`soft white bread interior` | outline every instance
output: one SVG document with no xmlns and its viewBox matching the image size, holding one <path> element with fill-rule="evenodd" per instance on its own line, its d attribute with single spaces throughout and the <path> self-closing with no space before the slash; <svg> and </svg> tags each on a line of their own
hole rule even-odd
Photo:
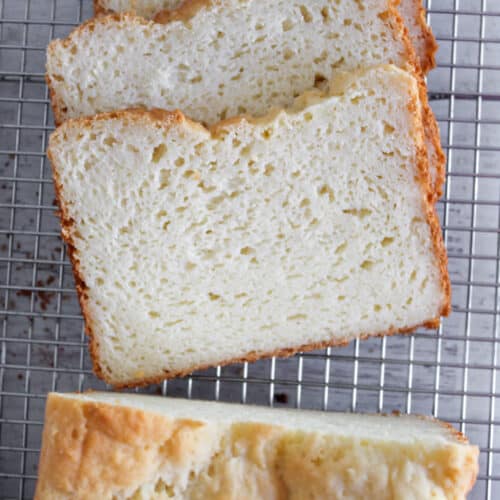
<svg viewBox="0 0 500 500">
<path fill-rule="evenodd" d="M 425 12 L 422 5 L 422 0 L 401 0 L 399 6 L 400 11 L 410 34 L 410 38 L 415 48 L 422 69 L 426 72 L 434 67 L 434 54 L 437 49 L 437 45 L 431 30 L 425 20 Z M 148 19 L 152 18 L 162 10 L 172 10 L 179 7 L 183 2 L 182 0 L 94 0 L 95 10 L 96 15 L 111 13 L 120 13 L 131 12 Z M 307 5 L 307 1 L 302 3 Z"/>
<path fill-rule="evenodd" d="M 259 120 L 234 119 L 208 130 L 177 113 L 131 111 L 66 122 L 51 135 L 49 152 L 61 209 L 63 236 L 69 244 L 97 373 L 114 385 L 132 385 L 191 372 L 196 369 L 237 360 L 254 360 L 262 356 L 291 354 L 297 350 L 344 343 L 356 338 L 411 330 L 418 325 L 437 326 L 441 315 L 449 312 L 449 282 L 439 224 L 431 202 L 416 78 L 391 65 L 337 76 L 329 94 L 307 93 L 289 111 L 276 111 Z"/>
<path fill-rule="evenodd" d="M 443 422 L 416 416 L 361 415 L 292 410 L 281 410 L 239 405 L 114 393 L 61 394 L 51 393 L 48 397 L 36 495 L 35 500 L 87 498 L 102 499 L 205 499 L 350 499 L 465 499 L 477 476 L 478 448 L 469 444 L 465 437 Z"/>
<path fill-rule="evenodd" d="M 157 22 L 146 22 L 143 18 L 126 15 L 97 18 L 76 29 L 66 40 L 53 40 L 47 49 L 47 81 L 50 88 L 56 122 L 60 123 L 66 119 L 134 107 L 178 109 L 194 120 L 209 124 L 243 113 L 259 116 L 266 114 L 271 106 L 290 106 L 295 97 L 312 88 L 323 85 L 338 70 L 356 70 L 379 64 L 391 63 L 403 68 L 417 64 L 413 48 L 392 0 L 336 0 L 274 0 L 228 0 L 210 2 L 202 1 L 184 3 L 177 11 L 162 11 Z M 437 124 L 428 104 L 424 83 L 422 78 L 420 92 L 430 158 L 432 179 L 438 195 L 444 179 L 444 156 L 441 149 Z"/>
</svg>

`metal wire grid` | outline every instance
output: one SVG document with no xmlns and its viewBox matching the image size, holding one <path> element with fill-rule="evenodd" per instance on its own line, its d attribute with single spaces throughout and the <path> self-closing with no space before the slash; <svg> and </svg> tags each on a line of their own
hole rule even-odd
<svg viewBox="0 0 500 500">
<path fill-rule="evenodd" d="M 430 414 L 453 423 L 481 447 L 480 476 L 470 498 L 500 499 L 500 438 L 498 414 L 500 399 L 497 389 L 499 332 L 500 188 L 500 6 L 499 0 L 428 0 L 428 18 L 440 43 L 439 66 L 429 77 L 430 98 L 438 119 L 448 156 L 447 187 L 439 208 L 449 255 L 453 290 L 453 313 L 437 332 L 420 331 L 411 336 L 373 339 L 341 349 L 328 349 L 283 360 L 270 360 L 204 371 L 189 377 L 146 388 L 144 392 L 269 405 L 353 411 L 400 411 Z M 31 498 L 34 491 L 46 392 L 51 390 L 68 391 L 105 387 L 92 373 L 70 267 L 54 213 L 54 196 L 45 147 L 53 122 L 43 75 L 46 45 L 51 38 L 63 36 L 91 14 L 91 0 L 0 0 L 0 293 L 4 296 L 0 306 L 1 335 L 0 374 L 0 498 Z"/>
</svg>

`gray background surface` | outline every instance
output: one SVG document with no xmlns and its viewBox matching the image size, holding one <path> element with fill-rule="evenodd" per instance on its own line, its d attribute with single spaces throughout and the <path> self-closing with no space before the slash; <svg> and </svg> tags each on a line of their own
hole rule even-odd
<svg viewBox="0 0 500 500">
<path fill-rule="evenodd" d="M 371 412 L 396 410 L 430 414 L 448 421 L 468 435 L 471 441 L 481 446 L 479 479 L 470 497 L 475 499 L 500 498 L 500 399 L 498 384 L 499 309 L 500 117 L 500 0 L 429 0 L 429 19 L 439 42 L 438 66 L 429 77 L 429 91 L 448 157 L 446 194 L 438 205 L 449 255 L 449 266 L 453 287 L 453 312 L 438 331 L 420 331 L 412 335 L 356 342 L 345 348 L 323 350 L 283 360 L 271 360 L 204 371 L 189 377 L 150 387 L 140 391 L 167 395 L 318 409 Z M 49 164 L 45 156 L 45 147 L 53 122 L 43 77 L 46 45 L 51 38 L 65 36 L 74 26 L 91 15 L 91 0 L 0 0 L 0 498 L 31 498 L 34 490 L 46 392 L 51 390 L 68 391 L 105 387 L 92 375 L 71 269 L 60 237 Z"/>
</svg>

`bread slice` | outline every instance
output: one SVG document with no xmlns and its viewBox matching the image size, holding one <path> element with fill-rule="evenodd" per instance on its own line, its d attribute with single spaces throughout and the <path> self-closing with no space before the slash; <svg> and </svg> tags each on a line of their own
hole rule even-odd
<svg viewBox="0 0 500 500">
<path fill-rule="evenodd" d="M 426 73 L 435 67 L 435 53 L 437 50 L 437 44 L 432 32 L 425 19 L 425 10 L 422 4 L 422 0 L 401 0 L 399 6 L 401 14 L 409 31 L 410 38 L 415 48 L 422 70 Z M 151 19 L 162 10 L 172 10 L 177 8 L 184 2 L 181 0 L 94 0 L 94 7 L 95 15 L 101 15 L 113 13 L 123 13 L 130 12 L 148 19 Z"/>
<path fill-rule="evenodd" d="M 87 498 L 100 499 L 245 499 L 416 499 L 464 499 L 476 480 L 478 469 L 478 447 L 469 444 L 463 435 L 447 424 L 434 419 L 416 416 L 350 414 L 270 408 L 139 395 L 104 393 L 66 394 L 49 393 L 47 401 L 38 479 L 35 500 Z"/>
<path fill-rule="evenodd" d="M 331 95 L 305 94 L 290 111 L 277 111 L 261 119 L 237 118 L 214 126 L 210 131 L 175 112 L 126 111 L 67 121 L 51 135 L 49 150 L 61 211 L 63 235 L 69 246 L 97 373 L 114 386 L 136 385 L 191 372 L 198 368 L 345 343 L 355 338 L 409 331 L 420 325 L 437 327 L 440 315 L 449 312 L 449 285 L 444 248 L 430 193 L 416 78 L 394 66 L 384 66 L 362 72 L 340 75 L 332 83 Z"/>
<path fill-rule="evenodd" d="M 274 0 L 223 0 L 215 2 L 192 0 L 182 4 L 178 10 L 161 12 L 156 23 L 129 15 L 105 17 L 90 21 L 75 31 L 65 40 L 55 40 L 49 45 L 47 60 L 47 81 L 50 88 L 56 122 L 60 123 L 66 119 L 139 106 L 181 110 L 192 119 L 208 124 L 243 113 L 262 116 L 273 106 L 289 106 L 297 95 L 325 83 L 337 70 L 354 70 L 382 63 L 393 63 L 404 68 L 418 64 L 404 24 L 391 0 L 365 0 L 358 2 L 351 0 Z M 441 149 L 437 125 L 427 101 L 426 89 L 422 77 L 420 90 L 431 165 L 431 174 L 438 196 L 444 180 L 444 156 Z"/>
</svg>

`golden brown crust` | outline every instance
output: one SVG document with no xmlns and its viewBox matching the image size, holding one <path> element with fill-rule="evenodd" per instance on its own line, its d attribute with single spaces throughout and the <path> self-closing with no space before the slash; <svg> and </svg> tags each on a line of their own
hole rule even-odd
<svg viewBox="0 0 500 500">
<path fill-rule="evenodd" d="M 93 0 L 94 16 L 97 16 L 106 15 L 111 13 L 112 12 L 104 8 L 101 4 L 100 0 Z"/>
<path fill-rule="evenodd" d="M 417 166 L 420 173 L 419 180 L 423 197 L 424 210 L 426 214 L 426 219 L 431 231 L 434 252 L 439 270 L 441 289 L 444 295 L 444 300 L 441 306 L 441 316 L 448 316 L 451 311 L 451 285 L 448 270 L 448 258 L 442 235 L 441 228 L 435 205 L 436 197 L 436 193 L 430 179 L 430 162 L 427 148 L 424 141 L 426 123 L 420 119 L 422 115 L 416 102 L 410 104 L 410 113 L 417 118 L 415 124 L 420 136 L 420 143 L 417 148 Z M 421 95 L 421 79 L 418 73 L 418 66 L 412 72 L 418 86 L 419 100 Z M 419 105 L 423 106 L 421 100 Z"/>
<path fill-rule="evenodd" d="M 95 17 L 108 15 L 115 14 L 121 14 L 113 10 L 105 8 L 102 4 L 102 0 L 93 0 L 94 14 Z M 136 5 L 136 0 L 129 0 L 129 7 L 126 12 L 134 15 L 137 14 Z"/>
<path fill-rule="evenodd" d="M 58 98 L 53 86 L 52 81 L 48 73 L 45 74 L 45 79 L 49 92 L 49 96 L 51 103 L 54 119 L 55 126 L 58 127 L 63 121 L 62 117 L 63 115 L 63 108 L 62 104 Z M 52 50 L 51 44 L 48 45 L 47 52 Z"/>
<path fill-rule="evenodd" d="M 194 456 L 198 463 L 213 464 L 217 459 L 217 452 L 221 446 L 217 432 L 211 424 L 195 419 L 170 418 L 155 412 L 118 404 L 65 397 L 56 393 L 49 393 L 47 400 L 37 487 L 34 499 L 59 498 L 90 499 L 103 498 L 127 491 L 132 492 L 144 484 L 154 484 L 159 477 L 159 471 L 168 467 L 171 472 L 186 470 L 187 465 Z M 466 494 L 466 488 L 473 486 L 477 473 L 478 448 L 469 444 L 467 438 L 448 424 L 432 417 L 417 417 L 443 427 L 452 443 L 428 452 L 433 458 L 430 463 L 444 465 L 437 486 L 445 488 L 449 493 Z M 259 422 L 246 423 L 240 420 L 226 430 L 227 446 L 242 444 L 246 439 L 252 442 L 250 461 L 255 459 L 261 468 L 273 465 L 273 461 L 267 462 L 258 451 L 271 447 L 278 448 L 287 442 L 287 431 L 280 426 Z M 302 449 L 316 446 L 314 437 L 308 440 L 299 440 Z M 301 469 L 301 477 L 307 477 L 313 470 Z M 456 446 L 466 445 L 458 455 Z M 282 462 L 284 457 L 278 454 L 276 458 Z M 293 437 L 288 437 L 288 443 L 293 443 Z M 288 474 L 298 471 L 288 468 Z M 460 456 L 459 463 L 453 460 Z M 401 452 L 405 453 L 403 444 Z"/>
<path fill-rule="evenodd" d="M 469 481 L 463 493 L 464 493 L 464 499 L 472 489 L 479 473 L 479 465 L 478 461 L 480 452 L 478 446 L 472 447 L 468 456 L 468 461 L 465 469 L 463 472 L 465 478 L 469 477 Z M 458 442 L 465 444 L 469 444 L 469 441 L 465 435 L 453 427 L 450 423 L 432 417 L 420 416 L 418 418 L 429 419 L 439 424 L 444 428 L 446 428 L 452 437 Z"/>
<path fill-rule="evenodd" d="M 171 420 L 161 415 L 132 408 L 67 398 L 54 394 L 48 394 L 45 421 L 39 465 L 39 478 L 35 498 L 52 498 L 56 492 L 67 498 L 91 499 L 104 498 L 103 493 L 108 492 L 110 487 L 117 489 L 133 488 L 153 475 L 159 463 L 163 444 L 169 442 L 169 461 L 181 461 L 183 455 L 190 451 L 182 435 L 201 427 L 202 423 L 189 420 Z"/>
<path fill-rule="evenodd" d="M 192 18 L 199 11 L 204 8 L 208 8 L 217 3 L 221 4 L 221 0 L 186 0 L 174 9 L 164 9 L 155 14 L 153 18 L 154 22 L 165 24 L 174 21 L 180 21 L 185 22 Z"/>
<path fill-rule="evenodd" d="M 428 151 L 429 161 L 436 173 L 433 185 L 433 198 L 435 202 L 442 194 L 442 189 L 445 179 L 445 156 L 441 144 L 439 129 L 433 112 L 429 104 L 424 76 L 418 60 L 411 40 L 409 31 L 397 7 L 399 0 L 390 1 L 387 13 L 385 17 L 386 22 L 391 26 L 393 33 L 400 34 L 402 42 L 404 43 L 406 51 L 405 57 L 409 62 L 411 69 L 405 68 L 415 75 L 419 84 L 419 96 L 422 108 L 422 116 L 426 140 L 432 145 L 432 151 Z"/>
<path fill-rule="evenodd" d="M 203 364 L 194 366 L 187 370 L 175 371 L 164 370 L 162 374 L 119 382 L 111 379 L 103 369 L 99 355 L 99 343 L 94 331 L 92 315 L 87 304 L 88 299 L 87 286 L 81 273 L 72 233 L 74 222 L 68 214 L 56 168 L 57 160 L 52 154 L 51 145 L 47 151 L 52 167 L 56 196 L 60 209 L 60 217 L 62 229 L 62 236 L 68 245 L 68 252 L 72 263 L 76 286 L 86 326 L 86 332 L 89 337 L 89 348 L 96 375 L 117 388 L 136 387 L 160 382 L 166 379 L 185 376 L 195 371 L 211 368 L 214 364 Z M 450 310 L 450 283 L 447 268 L 447 257 L 441 233 L 439 221 L 433 203 L 433 195 L 429 181 L 428 157 L 422 143 L 417 152 L 417 159 L 422 196 L 440 274 L 440 281 L 445 299 L 441 307 L 440 315 L 447 316 Z M 179 111 L 131 109 L 122 111 L 104 113 L 91 117 L 69 120 L 59 127 L 51 139 L 51 143 L 58 134 L 64 136 L 65 128 L 90 128 L 95 121 L 125 118 L 130 121 L 151 123 L 168 131 L 172 126 L 185 123 L 192 127 L 206 129 L 201 125 L 188 119 Z M 330 347 L 347 345 L 352 339 L 339 338 L 266 352 L 250 352 L 240 357 L 220 361 L 218 364 L 222 366 L 235 363 L 254 362 L 260 359 L 275 357 L 288 357 L 300 352 L 305 352 Z M 362 340 L 372 337 L 388 336 L 398 334 L 410 333 L 420 327 L 434 329 L 440 325 L 440 317 L 435 317 L 422 323 L 401 328 L 391 328 L 383 332 L 363 333 L 357 337 Z M 253 122 L 249 117 L 235 117 L 225 122 L 226 126 L 231 125 L 237 126 L 243 120 Z M 215 124 L 208 131 L 213 134 L 217 134 L 221 124 Z M 414 103 L 414 115 L 419 124 L 417 111 L 418 105 Z"/>
<path fill-rule="evenodd" d="M 421 37 L 424 41 L 424 50 L 419 51 L 418 54 L 419 60 L 423 73 L 426 74 L 436 66 L 435 55 L 438 49 L 438 45 L 431 28 L 426 21 L 426 13 L 421 0 L 405 0 L 408 1 L 412 1 L 415 5 L 415 11 L 419 13 L 416 17 L 416 21 L 419 27 Z"/>
</svg>

